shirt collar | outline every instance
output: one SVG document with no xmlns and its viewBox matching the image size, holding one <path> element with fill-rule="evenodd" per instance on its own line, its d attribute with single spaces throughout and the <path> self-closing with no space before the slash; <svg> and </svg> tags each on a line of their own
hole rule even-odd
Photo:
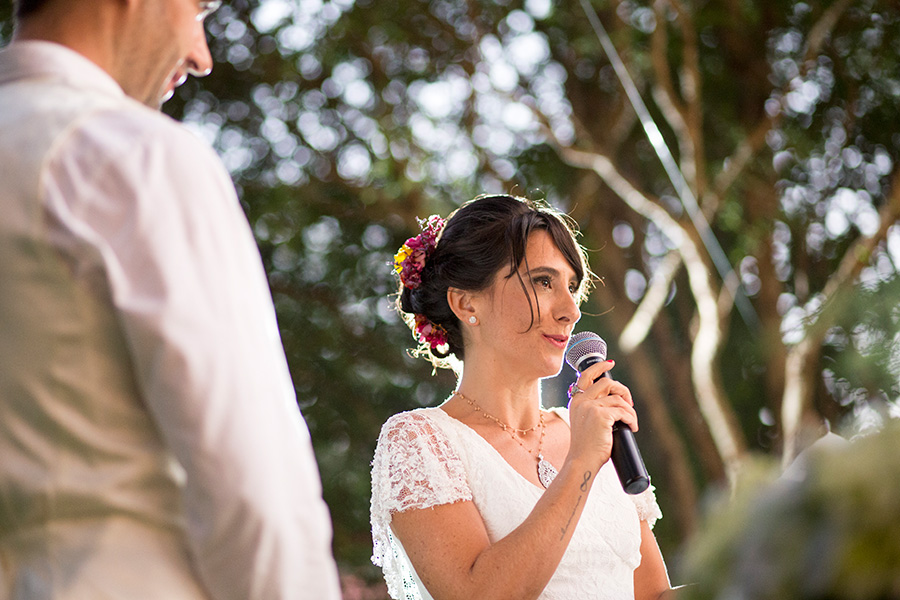
<svg viewBox="0 0 900 600">
<path fill-rule="evenodd" d="M 104 70 L 84 56 L 65 46 L 52 42 L 33 40 L 14 41 L 0 52 L 0 84 L 11 83 L 15 81 L 39 78 L 52 80 L 78 88 L 92 90 L 108 95 L 121 97 L 125 95 L 118 83 Z"/>
</svg>

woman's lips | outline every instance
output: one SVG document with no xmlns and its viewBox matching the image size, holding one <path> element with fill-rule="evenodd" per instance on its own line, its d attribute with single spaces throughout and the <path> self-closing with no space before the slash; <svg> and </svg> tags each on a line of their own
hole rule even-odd
<svg viewBox="0 0 900 600">
<path fill-rule="evenodd" d="M 568 336 L 561 335 L 557 336 L 544 334 L 544 338 L 548 340 L 553 345 L 560 349 L 565 349 L 568 342 Z"/>
</svg>

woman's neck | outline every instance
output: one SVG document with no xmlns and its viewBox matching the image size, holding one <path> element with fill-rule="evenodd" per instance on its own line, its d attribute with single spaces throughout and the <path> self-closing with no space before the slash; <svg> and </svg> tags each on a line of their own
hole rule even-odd
<svg viewBox="0 0 900 600">
<path fill-rule="evenodd" d="M 527 429 L 537 424 L 541 404 L 540 379 L 520 379 L 509 373 L 466 365 L 456 388 L 461 395 L 456 397 L 470 408 L 467 412 L 464 407 L 459 407 L 471 417 L 478 412 L 475 408 L 509 426 L 518 429 Z"/>
</svg>

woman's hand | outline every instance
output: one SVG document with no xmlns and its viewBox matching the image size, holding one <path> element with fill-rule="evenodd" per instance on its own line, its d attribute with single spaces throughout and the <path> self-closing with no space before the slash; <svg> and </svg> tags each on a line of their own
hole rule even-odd
<svg viewBox="0 0 900 600">
<path fill-rule="evenodd" d="M 592 365 L 579 374 L 569 404 L 571 435 L 569 458 L 573 460 L 586 460 L 596 470 L 609 459 L 612 448 L 612 427 L 617 420 L 626 424 L 634 431 L 638 431 L 638 423 L 630 390 L 623 384 L 614 380 L 608 376 L 603 377 L 614 365 L 614 361 L 606 361 Z"/>
</svg>

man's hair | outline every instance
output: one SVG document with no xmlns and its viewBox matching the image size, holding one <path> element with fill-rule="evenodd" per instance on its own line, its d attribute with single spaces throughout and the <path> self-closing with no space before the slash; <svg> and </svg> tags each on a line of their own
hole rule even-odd
<svg viewBox="0 0 900 600">
<path fill-rule="evenodd" d="M 43 6 L 47 4 L 47 0 L 13 0 L 16 18 L 20 19 L 38 11 Z"/>
</svg>

